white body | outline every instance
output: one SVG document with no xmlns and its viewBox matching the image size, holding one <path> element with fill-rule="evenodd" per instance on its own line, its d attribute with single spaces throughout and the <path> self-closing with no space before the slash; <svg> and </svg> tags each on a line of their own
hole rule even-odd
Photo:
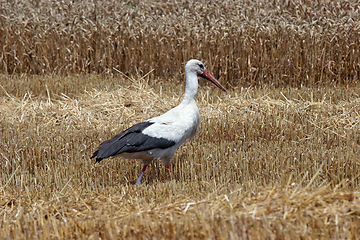
<svg viewBox="0 0 360 240">
<path fill-rule="evenodd" d="M 152 118 L 146 121 L 153 122 L 155 123 L 142 131 L 143 134 L 153 137 L 169 139 L 176 142 L 175 146 L 165 149 L 158 148 L 147 151 L 132 153 L 122 153 L 120 156 L 127 159 L 142 159 L 144 165 L 148 165 L 153 160 L 159 158 L 165 166 L 169 165 L 172 157 L 177 148 L 188 138 L 192 138 L 196 135 L 200 119 L 200 115 L 195 99 L 198 87 L 198 78 L 196 72 L 186 71 L 186 87 L 184 97 L 182 101 L 178 106 L 159 116 Z"/>
</svg>

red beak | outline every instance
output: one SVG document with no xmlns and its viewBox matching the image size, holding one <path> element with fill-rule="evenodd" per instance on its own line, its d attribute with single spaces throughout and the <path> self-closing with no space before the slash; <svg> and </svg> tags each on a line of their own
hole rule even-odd
<svg viewBox="0 0 360 240">
<path fill-rule="evenodd" d="M 200 76 L 210 81 L 215 85 L 222 90 L 226 92 L 225 88 L 206 70 L 201 70 L 204 72 L 198 76 Z"/>
</svg>

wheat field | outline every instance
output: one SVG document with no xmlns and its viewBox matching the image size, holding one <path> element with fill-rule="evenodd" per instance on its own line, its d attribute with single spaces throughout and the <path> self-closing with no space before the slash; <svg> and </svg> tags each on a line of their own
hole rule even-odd
<svg viewBox="0 0 360 240">
<path fill-rule="evenodd" d="M 360 5 L 357 1 L 193 1 L 163 1 L 155 3 L 150 1 L 18 1 L 0 2 L 0 233 L 1 239 L 304 239 L 360 239 L 360 173 L 359 168 L 360 134 L 360 67 L 359 63 Z M 167 184 L 164 166 L 155 160 L 145 173 L 140 187 L 132 184 L 142 169 L 139 160 L 107 159 L 97 164 L 90 157 L 100 143 L 136 123 L 165 112 L 180 103 L 184 90 L 184 64 L 191 58 L 201 59 L 207 68 L 228 89 L 227 94 L 201 80 L 197 100 L 202 120 L 195 140 L 185 142 L 176 152 L 172 160 L 172 180 Z"/>
</svg>

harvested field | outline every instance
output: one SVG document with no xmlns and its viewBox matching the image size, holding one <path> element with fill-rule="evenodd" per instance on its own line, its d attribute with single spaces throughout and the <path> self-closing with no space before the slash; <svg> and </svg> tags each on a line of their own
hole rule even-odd
<svg viewBox="0 0 360 240">
<path fill-rule="evenodd" d="M 275 1 L 271 3 L 260 1 L 210 1 L 170 3 L 98 1 L 33 1 L 1 2 L 0 7 L 0 133 L 0 236 L 5 239 L 298 239 L 360 239 L 360 173 L 359 169 L 360 139 L 359 29 L 360 4 L 356 1 Z M 165 171 L 160 161 L 153 162 L 145 173 L 141 186 L 132 186 L 141 169 L 140 162 L 133 160 L 107 159 L 96 165 L 90 158 L 100 142 L 136 123 L 169 110 L 180 102 L 184 91 L 184 65 L 189 58 L 199 58 L 229 91 L 225 93 L 201 80 L 197 99 L 201 117 L 200 127 L 195 141 L 187 141 L 176 152 L 172 161 L 172 181 L 167 185 Z"/>
<path fill-rule="evenodd" d="M 5 94 L 1 101 L 1 174 L 0 183 L 2 194 L 0 198 L 2 220 L 1 229 L 2 235 L 12 239 L 37 238 L 135 238 L 244 238 L 259 239 L 276 237 L 283 238 L 357 238 L 359 234 L 359 214 L 360 210 L 359 189 L 359 86 L 330 88 L 272 89 L 268 88 L 246 89 L 236 89 L 226 94 L 212 88 L 201 88 L 198 94 L 198 99 L 202 120 L 195 142 L 186 142 L 175 154 L 173 160 L 173 182 L 165 184 L 165 172 L 161 163 L 155 161 L 144 175 L 142 187 L 134 186 L 128 182 L 136 179 L 142 166 L 136 161 L 106 160 L 96 165 L 89 158 L 100 142 L 135 123 L 170 109 L 180 101 L 183 85 L 175 82 L 153 82 L 148 78 L 131 82 L 121 77 L 111 79 L 93 75 L 77 81 L 99 81 L 105 85 L 117 82 L 122 83 L 112 90 L 89 89 L 71 98 L 64 94 L 47 96 L 46 87 L 38 97 L 26 92 L 21 98 Z M 32 82 L 46 82 L 49 90 L 60 83 L 52 77 L 30 77 Z M 26 78 L 2 76 L 1 82 L 14 81 L 30 81 Z"/>
</svg>

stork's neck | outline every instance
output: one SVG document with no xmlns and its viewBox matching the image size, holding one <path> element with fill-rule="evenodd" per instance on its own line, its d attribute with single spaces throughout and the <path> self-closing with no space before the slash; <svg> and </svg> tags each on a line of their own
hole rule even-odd
<svg viewBox="0 0 360 240">
<path fill-rule="evenodd" d="M 192 71 L 185 71 L 186 79 L 186 84 L 185 93 L 182 101 L 181 104 L 188 104 L 193 101 L 195 101 L 196 93 L 197 95 L 198 85 L 198 77 L 196 73 Z"/>
</svg>

